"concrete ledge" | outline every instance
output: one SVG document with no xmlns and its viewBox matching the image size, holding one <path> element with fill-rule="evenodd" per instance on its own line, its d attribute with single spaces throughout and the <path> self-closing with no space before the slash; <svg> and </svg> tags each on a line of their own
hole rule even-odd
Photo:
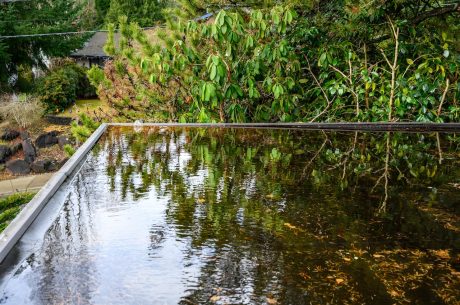
<svg viewBox="0 0 460 305">
<path fill-rule="evenodd" d="M 55 193 L 57 190 L 78 165 L 86 156 L 107 128 L 107 124 L 102 124 L 90 137 L 75 153 L 58 172 L 56 172 L 48 182 L 36 195 L 21 211 L 18 215 L 0 235 L 0 261 L 1 263 L 14 246 L 19 240 L 38 215 L 49 200 Z"/>
<path fill-rule="evenodd" d="M 460 123 L 430 123 L 408 122 L 359 122 L 355 123 L 339 122 L 337 123 L 183 123 L 144 123 L 140 124 L 130 123 L 111 123 L 110 126 L 124 126 L 167 127 L 201 127 L 224 128 L 253 128 L 288 129 L 328 130 L 347 131 L 358 131 L 381 132 L 395 131 L 412 132 L 460 132 Z"/>
</svg>

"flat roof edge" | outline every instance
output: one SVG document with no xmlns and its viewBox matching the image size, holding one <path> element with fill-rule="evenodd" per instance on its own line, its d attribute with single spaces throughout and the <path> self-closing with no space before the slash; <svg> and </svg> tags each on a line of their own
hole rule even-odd
<svg viewBox="0 0 460 305">
<path fill-rule="evenodd" d="M 460 123 L 431 123 L 409 122 L 358 122 L 354 123 L 340 122 L 335 123 L 109 123 L 108 126 L 125 126 L 129 127 L 135 126 L 144 127 L 201 127 L 228 128 L 260 128 L 283 129 L 298 129 L 321 130 L 354 131 L 392 131 L 415 132 L 460 132 Z"/>
<path fill-rule="evenodd" d="M 20 212 L 17 216 L 0 235 L 0 263 L 3 261 L 11 250 L 20 239 L 39 214 L 43 208 L 64 182 L 72 173 L 80 162 L 84 159 L 87 154 L 93 147 L 105 131 L 108 125 L 106 124 L 102 124 L 73 155 L 58 172 L 56 172 L 48 182 Z"/>
</svg>

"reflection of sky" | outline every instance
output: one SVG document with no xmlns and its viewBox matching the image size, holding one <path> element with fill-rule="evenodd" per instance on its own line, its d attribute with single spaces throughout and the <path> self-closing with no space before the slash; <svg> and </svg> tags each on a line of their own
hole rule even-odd
<svg viewBox="0 0 460 305">
<path fill-rule="evenodd" d="M 61 300 L 72 300 L 78 304 L 177 304 L 187 290 L 195 288 L 202 263 L 214 251 L 205 248 L 191 256 L 187 238 L 180 239 L 175 236 L 175 230 L 166 224 L 165 215 L 169 198 L 159 196 L 153 188 L 134 202 L 129 195 L 122 201 L 120 190 L 120 180 L 115 184 L 116 190 L 111 193 L 105 170 L 107 155 L 105 150 L 85 164 L 79 176 L 70 187 L 70 200 L 62 210 L 56 222 L 47 234 L 49 240 L 36 255 L 33 264 L 25 262 L 22 270 L 10 278 L 4 287 L 4 304 L 51 303 Z M 180 168 L 182 172 L 191 158 L 189 153 L 183 151 L 175 155 L 171 155 L 171 165 Z M 134 175 L 134 187 L 139 187 L 142 181 L 138 175 Z M 130 163 L 130 154 L 123 154 L 123 162 Z M 62 285 L 59 278 L 70 284 Z M 204 181 L 201 176 L 196 182 Z M 78 295 L 83 291 L 87 292 L 83 295 Z M 126 146 L 124 141 L 120 144 Z"/>
</svg>

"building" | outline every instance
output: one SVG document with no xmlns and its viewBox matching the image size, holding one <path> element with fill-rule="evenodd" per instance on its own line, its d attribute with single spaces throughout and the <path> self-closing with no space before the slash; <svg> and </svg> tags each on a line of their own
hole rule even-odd
<svg viewBox="0 0 460 305">
<path fill-rule="evenodd" d="M 75 59 L 78 64 L 85 67 L 89 68 L 93 65 L 103 66 L 106 61 L 111 58 L 104 51 L 104 47 L 107 41 L 108 33 L 106 32 L 96 32 L 91 38 L 91 39 L 87 41 L 82 49 L 78 50 L 70 55 L 70 57 Z M 114 37 L 115 45 L 118 45 L 120 37 L 120 33 L 114 33 Z"/>
</svg>

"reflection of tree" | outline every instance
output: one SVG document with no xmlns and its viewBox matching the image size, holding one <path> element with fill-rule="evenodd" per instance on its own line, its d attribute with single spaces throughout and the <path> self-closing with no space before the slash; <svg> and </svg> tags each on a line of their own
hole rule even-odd
<svg viewBox="0 0 460 305">
<path fill-rule="evenodd" d="M 452 141 L 437 134 L 333 133 L 298 131 L 208 129 L 171 130 L 147 129 L 135 134 L 129 129 L 113 128 L 105 140 L 108 153 L 108 173 L 111 185 L 121 184 L 123 197 L 131 194 L 135 199 L 144 196 L 152 186 L 157 193 L 170 199 L 166 217 L 169 226 L 175 228 L 178 237 L 190 240 L 189 255 L 212 248 L 213 256 L 204 258 L 197 286 L 183 300 L 184 304 L 208 301 L 213 297 L 223 303 L 266 303 L 268 299 L 276 299 L 283 304 L 305 304 L 311 302 L 328 302 L 359 303 L 377 301 L 383 304 L 432 300 L 450 303 L 452 299 L 460 298 L 454 262 L 460 248 L 456 241 L 460 236 L 459 211 L 452 213 L 433 212 L 452 210 L 450 201 L 438 197 L 436 190 L 449 197 L 446 185 L 458 176 L 453 159 L 457 151 Z M 164 238 L 162 228 L 152 228 L 152 249 Z M 415 288 L 425 291 L 423 297 L 418 293 L 408 293 Z M 417 267 L 425 270 L 414 277 Z"/>
</svg>

